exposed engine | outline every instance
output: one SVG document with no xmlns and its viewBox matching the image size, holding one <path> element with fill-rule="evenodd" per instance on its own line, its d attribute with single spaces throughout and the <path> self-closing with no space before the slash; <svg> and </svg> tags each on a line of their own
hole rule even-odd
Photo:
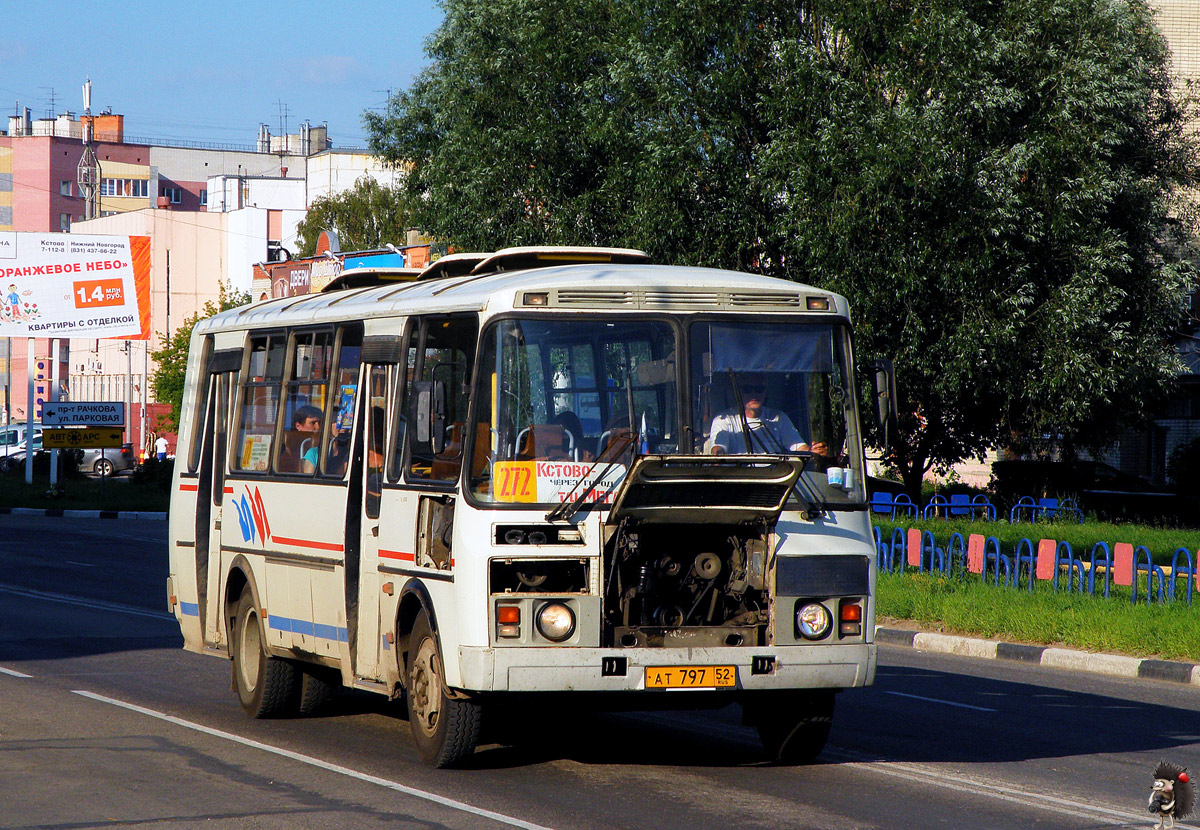
<svg viewBox="0 0 1200 830">
<path fill-rule="evenodd" d="M 605 548 L 604 637 L 613 646 L 751 646 L 765 644 L 769 610 L 767 589 L 767 531 L 761 526 L 657 524 L 618 528 Z"/>
</svg>

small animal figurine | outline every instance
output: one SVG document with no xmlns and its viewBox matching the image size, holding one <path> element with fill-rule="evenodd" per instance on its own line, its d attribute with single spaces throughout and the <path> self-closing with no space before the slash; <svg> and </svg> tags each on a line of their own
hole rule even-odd
<svg viewBox="0 0 1200 830">
<path fill-rule="evenodd" d="M 1186 768 L 1164 761 L 1159 763 L 1154 772 L 1154 780 L 1148 807 L 1150 813 L 1156 816 L 1155 830 L 1172 830 L 1175 818 L 1185 818 L 1190 814 L 1195 804 L 1195 791 Z"/>
</svg>

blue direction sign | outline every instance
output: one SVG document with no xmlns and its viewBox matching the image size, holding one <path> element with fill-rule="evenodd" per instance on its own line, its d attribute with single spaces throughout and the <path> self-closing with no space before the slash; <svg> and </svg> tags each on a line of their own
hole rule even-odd
<svg viewBox="0 0 1200 830">
<path fill-rule="evenodd" d="M 62 401 L 42 403 L 42 423 L 43 427 L 64 426 L 124 427 L 125 423 L 125 406 L 123 402 L 97 402 Z"/>
</svg>

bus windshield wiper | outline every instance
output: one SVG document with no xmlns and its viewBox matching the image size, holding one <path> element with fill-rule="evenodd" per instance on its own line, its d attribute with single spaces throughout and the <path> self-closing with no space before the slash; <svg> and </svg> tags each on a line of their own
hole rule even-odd
<svg viewBox="0 0 1200 830">
<path fill-rule="evenodd" d="M 628 436 L 621 436 L 613 439 L 584 475 L 577 482 L 561 503 L 545 514 L 547 521 L 568 520 L 580 509 L 591 493 L 596 482 L 602 481 L 609 471 L 617 462 L 633 438 L 632 433 Z M 604 456 L 615 447 L 618 448 L 612 458 L 594 479 L 592 475 L 598 465 L 604 460 Z M 576 491 L 586 482 L 588 482 L 579 495 L 575 496 Z"/>
</svg>

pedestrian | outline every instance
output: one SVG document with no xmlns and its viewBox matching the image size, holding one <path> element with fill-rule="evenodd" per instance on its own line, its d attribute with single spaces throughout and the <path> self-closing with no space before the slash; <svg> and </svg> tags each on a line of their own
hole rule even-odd
<svg viewBox="0 0 1200 830">
<path fill-rule="evenodd" d="M 160 436 L 155 440 L 155 447 L 157 459 L 160 462 L 165 460 L 167 456 L 168 446 L 167 438 Z"/>
</svg>

